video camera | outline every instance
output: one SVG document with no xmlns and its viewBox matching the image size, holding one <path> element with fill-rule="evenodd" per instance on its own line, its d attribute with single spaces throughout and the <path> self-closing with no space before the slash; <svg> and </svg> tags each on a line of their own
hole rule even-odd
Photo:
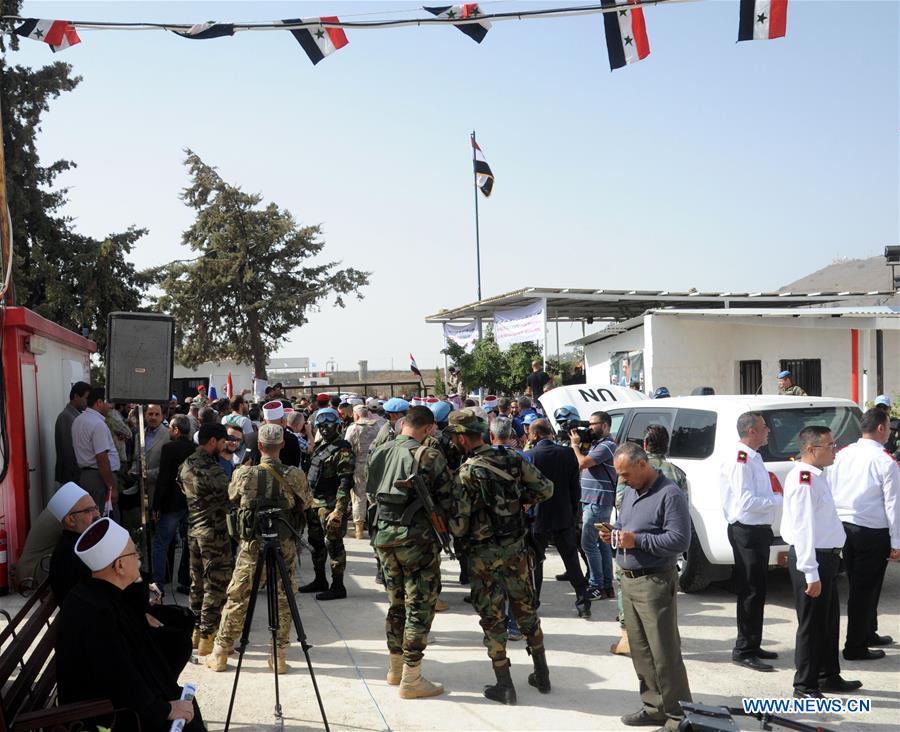
<svg viewBox="0 0 900 732">
<path fill-rule="evenodd" d="M 569 432 L 575 429 L 582 444 L 589 445 L 593 440 L 593 436 L 588 422 L 583 420 L 571 420 L 559 424 L 560 429 L 557 432 L 557 437 L 559 442 L 565 444 L 569 444 L 571 439 Z"/>
<path fill-rule="evenodd" d="M 279 521 L 287 523 L 282 516 L 282 509 L 278 508 L 270 508 L 257 511 L 257 531 L 260 537 L 264 539 L 278 539 L 278 530 L 276 524 Z"/>
</svg>

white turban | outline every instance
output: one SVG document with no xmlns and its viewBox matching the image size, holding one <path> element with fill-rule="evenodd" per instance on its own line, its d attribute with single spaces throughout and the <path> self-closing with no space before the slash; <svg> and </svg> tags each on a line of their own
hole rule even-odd
<svg viewBox="0 0 900 732">
<path fill-rule="evenodd" d="M 104 517 L 90 525 L 79 538 L 75 547 L 75 553 L 88 568 L 93 572 L 99 571 L 108 566 L 120 556 L 130 537 L 128 531 L 110 519 Z"/>
<path fill-rule="evenodd" d="M 67 482 L 58 489 L 49 502 L 47 508 L 60 523 L 81 498 L 90 495 L 74 482 Z"/>
<path fill-rule="evenodd" d="M 263 405 L 263 416 L 266 421 L 277 421 L 284 417 L 284 405 L 279 401 L 276 400 L 268 402 Z"/>
</svg>

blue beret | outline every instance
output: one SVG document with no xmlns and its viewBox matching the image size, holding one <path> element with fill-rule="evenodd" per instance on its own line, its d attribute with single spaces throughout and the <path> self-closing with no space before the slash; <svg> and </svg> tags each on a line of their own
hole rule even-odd
<svg viewBox="0 0 900 732">
<path fill-rule="evenodd" d="M 434 416 L 436 422 L 441 423 L 446 422 L 453 407 L 451 404 L 445 401 L 439 401 L 430 405 L 430 408 Z"/>
<path fill-rule="evenodd" d="M 779 372 L 779 373 L 777 377 L 778 379 L 789 378 L 791 377 L 791 372 L 787 370 Z"/>
<path fill-rule="evenodd" d="M 528 426 L 541 417 L 534 412 L 530 412 L 525 415 L 522 421 L 525 426 Z"/>
<path fill-rule="evenodd" d="M 408 412 L 410 407 L 409 402 L 404 399 L 398 397 L 394 397 L 385 402 L 383 407 L 384 411 L 391 413 Z"/>
</svg>

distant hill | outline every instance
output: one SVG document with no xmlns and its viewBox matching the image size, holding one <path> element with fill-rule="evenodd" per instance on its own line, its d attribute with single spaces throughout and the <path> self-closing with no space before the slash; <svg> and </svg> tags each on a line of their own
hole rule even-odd
<svg viewBox="0 0 900 732">
<path fill-rule="evenodd" d="M 863 292 L 875 291 L 890 292 L 892 288 L 891 268 L 886 266 L 884 256 L 874 256 L 863 259 L 852 259 L 833 263 L 780 288 L 778 292 L 793 292 L 797 293 L 846 291 Z M 868 297 L 858 298 L 848 303 L 841 304 L 867 305 L 884 304 L 900 305 L 900 299 L 896 294 L 892 297 Z"/>
</svg>

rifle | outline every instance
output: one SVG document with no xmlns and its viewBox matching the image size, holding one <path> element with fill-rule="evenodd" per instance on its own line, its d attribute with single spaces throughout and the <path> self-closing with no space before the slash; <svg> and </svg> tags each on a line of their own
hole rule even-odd
<svg viewBox="0 0 900 732">
<path fill-rule="evenodd" d="M 452 559 L 456 559 L 452 549 L 447 519 L 442 510 L 436 506 L 421 476 L 417 472 L 404 479 L 399 479 L 394 482 L 395 487 L 408 491 L 412 488 L 429 517 L 430 523 L 436 537 L 440 543 L 442 550 Z"/>
</svg>

